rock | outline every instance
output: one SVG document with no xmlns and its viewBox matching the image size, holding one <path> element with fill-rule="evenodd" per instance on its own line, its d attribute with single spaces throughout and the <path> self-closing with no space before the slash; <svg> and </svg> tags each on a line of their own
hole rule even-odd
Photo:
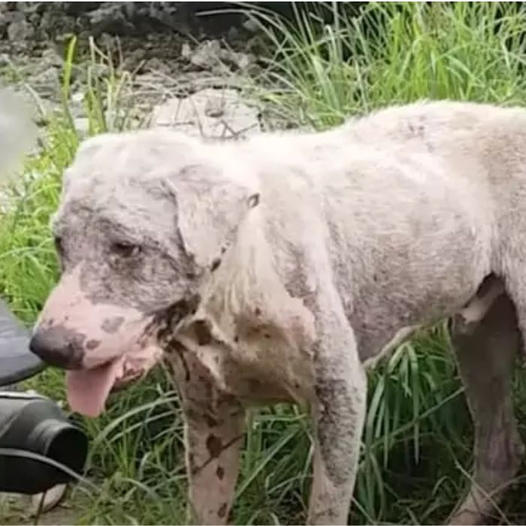
<svg viewBox="0 0 526 526">
<path fill-rule="evenodd" d="M 254 20 L 252 19 L 248 19 L 242 23 L 242 28 L 251 33 L 257 33 L 260 28 L 259 24 Z"/>
<path fill-rule="evenodd" d="M 48 8 L 41 14 L 38 28 L 42 34 L 46 36 L 46 39 L 50 39 L 52 40 L 64 38 L 65 35 L 77 34 L 80 30 L 80 26 L 77 25 L 77 19 L 73 16 L 69 16 L 64 10 L 57 8 L 55 9 Z"/>
<path fill-rule="evenodd" d="M 61 502 L 64 498 L 68 486 L 64 484 L 59 484 L 49 489 L 45 494 L 41 493 L 36 495 L 24 495 L 0 493 L 0 508 L 7 516 L 3 515 L 2 519 L 7 520 L 7 524 L 33 524 L 38 514 L 43 514 L 38 516 L 38 524 L 72 524 L 76 523 L 78 511 L 67 507 L 60 506 Z"/>
<path fill-rule="evenodd" d="M 221 50 L 221 43 L 217 40 L 207 40 L 197 47 L 190 56 L 190 63 L 202 69 L 213 70 L 220 64 L 220 59 L 219 55 Z"/>
<path fill-rule="evenodd" d="M 53 32 L 54 25 L 56 20 L 54 15 L 51 11 L 47 11 L 41 16 L 40 23 L 40 29 L 45 35 L 49 37 Z"/>
<path fill-rule="evenodd" d="M 10 23 L 13 22 L 19 22 L 24 21 L 26 17 L 25 16 L 23 12 L 19 11 L 10 11 L 6 13 L 6 15 Z"/>
<path fill-rule="evenodd" d="M 155 58 L 151 58 L 144 63 L 143 68 L 146 71 L 154 71 L 158 74 L 166 76 L 170 75 L 172 71 L 171 67 L 165 62 L 159 59 Z"/>
<path fill-rule="evenodd" d="M 96 10 L 88 13 L 87 16 L 91 26 L 92 33 L 96 36 L 106 32 L 115 35 L 129 35 L 133 34 L 135 29 L 133 23 L 126 17 L 121 3 L 118 2 L 114 3 L 106 3 Z"/>
<path fill-rule="evenodd" d="M 64 497 L 66 492 L 67 486 L 66 484 L 60 484 L 51 488 L 44 493 L 36 494 L 31 497 L 31 510 L 32 514 L 36 514 L 39 511 L 44 513 L 56 507 Z"/>
<path fill-rule="evenodd" d="M 53 116 L 59 114 L 62 110 L 62 106 L 60 103 L 51 101 L 50 99 L 42 99 L 41 97 L 36 105 L 37 107 L 35 113 L 35 121 L 38 127 L 42 127 L 47 126 Z M 46 131 L 44 128 L 44 138 Z"/>
<path fill-rule="evenodd" d="M 162 36 L 169 39 L 182 36 L 191 41 L 201 40 L 203 36 L 232 40 L 244 46 L 247 32 L 241 25 L 245 16 L 220 3 L 198 2 L 79 2 L 0 2 L 0 40 L 7 36 L 8 47 L 19 49 L 39 47 L 44 41 L 62 39 L 76 34 L 82 43 L 86 42 L 87 37 L 92 36 L 98 39 L 101 34 L 108 33 L 114 36 L 135 36 L 146 40 L 151 35 Z M 211 66 L 210 61 L 216 59 L 204 48 L 199 50 L 204 56 L 194 58 L 195 65 L 206 69 Z M 217 73 L 221 66 L 217 62 L 213 69 Z M 217 51 L 217 44 L 212 44 L 209 50 Z M 215 13 L 204 16 L 210 9 Z M 239 60 L 233 60 L 237 67 Z"/>
<path fill-rule="evenodd" d="M 102 2 L 93 2 L 76 1 L 72 2 L 63 2 L 63 8 L 66 14 L 73 16 L 77 16 L 96 9 L 100 6 Z"/>
<path fill-rule="evenodd" d="M 28 13 L 30 13 L 35 12 L 36 8 L 36 2 L 16 2 L 16 8 L 17 10 L 27 14 Z"/>
<path fill-rule="evenodd" d="M 103 50 L 113 50 L 116 46 L 117 38 L 116 38 L 108 33 L 104 32 L 105 33 L 100 34 L 98 41 L 98 46 Z"/>
<path fill-rule="evenodd" d="M 52 67 L 47 67 L 32 74 L 28 79 L 28 83 L 40 97 L 47 98 L 52 98 L 57 96 L 60 92 L 59 69 Z"/>
<path fill-rule="evenodd" d="M 62 57 L 57 53 L 56 49 L 51 48 L 47 48 L 42 52 L 42 56 L 41 58 L 43 62 L 47 65 L 51 67 L 62 68 L 64 61 Z"/>
<path fill-rule="evenodd" d="M 77 27 L 74 17 L 64 16 L 56 23 L 53 34 L 57 40 L 61 40 L 63 41 L 69 39 L 77 32 Z"/>
<path fill-rule="evenodd" d="M 150 122 L 150 127 L 171 127 L 194 136 L 202 136 L 208 138 L 242 138 L 249 135 L 257 134 L 261 131 L 258 108 L 247 104 L 241 97 L 238 91 L 233 89 L 209 89 L 204 89 L 184 98 L 174 98 L 154 108 Z"/>
<path fill-rule="evenodd" d="M 131 50 L 125 54 L 121 67 L 123 70 L 132 71 L 135 73 L 143 72 L 145 68 L 145 63 L 147 60 L 147 54 L 145 50 L 140 48 L 136 48 L 138 49 Z"/>
<path fill-rule="evenodd" d="M 90 127 L 90 123 L 89 118 L 85 117 L 74 118 L 74 125 L 79 137 L 84 138 L 88 136 Z"/>
<path fill-rule="evenodd" d="M 240 34 L 238 29 L 234 26 L 230 27 L 227 34 L 227 38 L 229 41 L 233 41 L 239 38 Z"/>
<path fill-rule="evenodd" d="M 181 57 L 187 60 L 193 65 L 202 70 L 212 71 L 216 73 L 224 73 L 233 70 L 245 70 L 255 63 L 255 57 L 249 54 L 234 51 L 222 45 L 220 41 L 216 40 L 207 40 L 198 45 L 193 51 L 187 43 L 183 44 L 181 52 Z"/>
<path fill-rule="evenodd" d="M 180 56 L 184 59 L 190 61 L 191 59 L 192 50 L 191 47 L 189 43 L 186 42 L 182 44 Z"/>
<path fill-rule="evenodd" d="M 84 97 L 84 93 L 80 92 L 76 92 L 71 95 L 71 102 L 74 104 L 82 105 L 84 101 L 85 95 Z"/>
<path fill-rule="evenodd" d="M 20 43 L 31 39 L 35 31 L 33 27 L 29 22 L 25 20 L 15 21 L 8 25 L 7 31 L 8 39 L 13 42 Z"/>
<path fill-rule="evenodd" d="M 151 3 L 148 15 L 152 20 L 156 20 L 166 28 L 169 28 L 188 37 L 197 30 L 197 26 L 191 18 L 187 9 L 182 6 L 177 7 L 169 6 L 169 4 Z"/>
<path fill-rule="evenodd" d="M 0 38 L 4 39 L 7 33 L 7 29 L 9 24 L 9 17 L 4 12 L 0 12 Z"/>
<path fill-rule="evenodd" d="M 38 13 L 34 12 L 35 13 L 31 13 L 28 18 L 28 21 L 31 25 L 34 28 L 38 27 L 40 20 L 41 17 L 40 16 Z"/>
<path fill-rule="evenodd" d="M 52 6 L 49 6 L 47 2 L 28 2 L 33 5 L 33 10 L 40 15 Z M 56 3 L 53 7 L 53 9 L 56 9 L 57 7 L 64 8 L 64 3 Z"/>
<path fill-rule="evenodd" d="M 219 57 L 223 63 L 229 66 L 234 69 L 245 70 L 251 66 L 255 61 L 255 57 L 252 55 L 244 53 L 234 51 L 230 49 L 222 48 L 219 53 Z"/>
</svg>

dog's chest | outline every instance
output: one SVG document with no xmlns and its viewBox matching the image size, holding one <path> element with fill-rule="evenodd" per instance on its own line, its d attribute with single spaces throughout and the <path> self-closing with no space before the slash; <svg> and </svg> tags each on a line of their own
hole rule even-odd
<svg viewBox="0 0 526 526">
<path fill-rule="evenodd" d="M 209 321 L 200 319 L 190 323 L 178 333 L 177 340 L 181 345 L 171 356 L 172 367 L 179 369 L 175 373 L 178 381 L 211 383 L 217 389 L 235 397 L 247 405 L 283 402 L 301 402 L 309 398 L 312 381 L 312 363 L 309 354 L 275 328 L 264 324 L 238 328 L 235 334 L 225 334 Z"/>
</svg>

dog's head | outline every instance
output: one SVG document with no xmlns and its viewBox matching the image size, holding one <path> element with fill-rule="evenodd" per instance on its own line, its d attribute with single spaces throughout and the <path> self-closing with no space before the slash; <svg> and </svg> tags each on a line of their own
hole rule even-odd
<svg viewBox="0 0 526 526">
<path fill-rule="evenodd" d="M 161 350 L 157 336 L 158 321 L 171 317 L 171 328 L 192 309 L 203 275 L 216 265 L 225 242 L 250 205 L 253 192 L 248 176 L 233 159 L 221 158 L 223 152 L 218 145 L 207 145 L 167 130 L 150 130 L 117 135 L 104 135 L 86 141 L 81 147 L 72 166 L 65 173 L 60 206 L 53 221 L 53 231 L 62 271 L 60 280 L 48 299 L 33 333 L 30 349 L 48 363 L 68 370 L 68 396 L 72 408 L 88 415 L 99 414 L 112 387 L 143 375 L 160 358 Z"/>
</svg>

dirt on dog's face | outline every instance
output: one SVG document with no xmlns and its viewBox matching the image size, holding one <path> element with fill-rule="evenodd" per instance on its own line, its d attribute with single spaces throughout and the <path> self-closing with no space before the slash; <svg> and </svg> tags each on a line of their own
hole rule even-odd
<svg viewBox="0 0 526 526">
<path fill-rule="evenodd" d="M 106 158 L 87 158 L 83 153 L 66 175 L 60 208 L 53 222 L 53 232 L 62 271 L 61 279 L 47 300 L 34 331 L 30 348 L 47 363 L 67 369 L 68 397 L 73 409 L 91 416 L 100 414 L 111 388 L 143 375 L 160 359 L 161 353 L 155 334 L 155 321 L 167 308 L 191 295 L 195 287 L 198 270 L 193 258 L 184 247 L 178 227 L 177 204 L 172 191 L 161 183 L 164 178 L 153 173 L 156 159 L 154 153 L 143 151 L 136 163 L 132 157 L 116 163 L 116 169 L 134 166 L 132 170 L 119 174 L 101 170 L 107 163 Z M 150 153 L 151 165 L 139 162 Z M 131 155 L 130 148 L 120 154 Z"/>
<path fill-rule="evenodd" d="M 155 317 L 166 308 L 190 294 L 194 276 L 191 258 L 186 255 L 175 235 L 173 208 L 159 200 L 156 207 L 158 216 L 146 222 L 144 218 L 130 214 L 125 224 L 119 224 L 114 217 L 110 222 L 96 207 L 88 208 L 76 202 L 66 203 L 55 224 L 55 238 L 62 269 L 61 279 L 47 301 L 32 339 L 31 349 L 48 363 L 67 369 L 68 396 L 71 408 L 88 415 L 99 414 L 112 387 L 142 376 L 160 359 L 161 353 L 152 326 Z M 172 224 L 172 239 L 165 240 L 166 246 L 162 246 L 153 233 L 163 231 L 162 222 L 169 217 Z M 128 231 L 127 225 L 148 224 L 148 229 Z"/>
</svg>

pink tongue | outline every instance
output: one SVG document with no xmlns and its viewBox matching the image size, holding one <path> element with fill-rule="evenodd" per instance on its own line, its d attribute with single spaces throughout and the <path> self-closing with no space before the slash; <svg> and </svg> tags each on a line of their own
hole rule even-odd
<svg viewBox="0 0 526 526">
<path fill-rule="evenodd" d="M 72 410 L 91 417 L 98 417 L 104 410 L 106 400 L 115 381 L 122 371 L 124 358 L 119 358 L 107 364 L 92 369 L 68 371 L 66 375 L 68 401 Z"/>
</svg>

